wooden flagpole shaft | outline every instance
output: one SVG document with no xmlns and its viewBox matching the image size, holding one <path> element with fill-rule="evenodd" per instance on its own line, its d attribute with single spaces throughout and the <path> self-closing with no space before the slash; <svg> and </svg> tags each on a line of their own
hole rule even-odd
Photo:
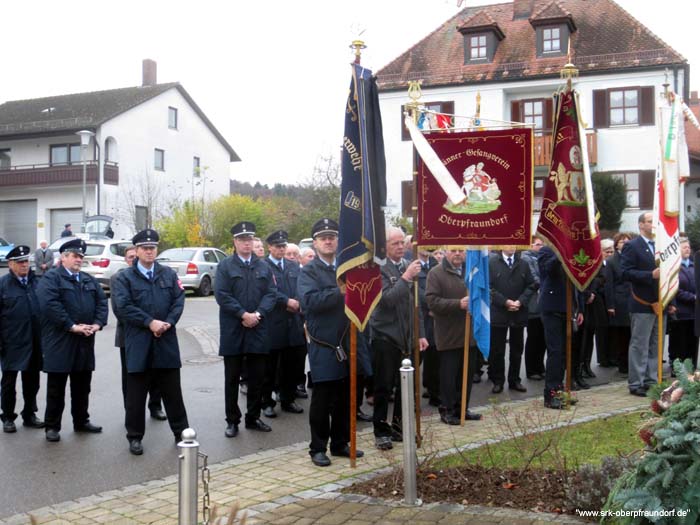
<svg viewBox="0 0 700 525">
<path fill-rule="evenodd" d="M 572 296 L 572 286 L 571 282 L 567 277 L 566 282 L 566 359 L 566 391 L 568 394 L 571 390 L 572 366 L 572 325 L 573 319 Z"/>
<path fill-rule="evenodd" d="M 469 364 L 469 353 L 471 324 L 471 315 L 467 310 L 465 321 L 465 327 L 463 367 L 461 391 L 460 416 L 460 425 L 464 426 L 467 407 L 467 391 Z"/>
<path fill-rule="evenodd" d="M 350 377 L 349 385 L 350 393 L 350 467 L 356 468 L 356 428 L 357 406 L 357 396 L 356 392 L 357 386 L 357 327 L 351 321 L 350 326 L 350 371 L 349 369 Z"/>
</svg>

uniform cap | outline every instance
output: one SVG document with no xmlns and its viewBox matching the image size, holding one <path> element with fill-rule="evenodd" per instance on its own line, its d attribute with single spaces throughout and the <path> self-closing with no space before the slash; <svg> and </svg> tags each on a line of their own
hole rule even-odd
<svg viewBox="0 0 700 525">
<path fill-rule="evenodd" d="M 326 218 L 322 218 L 313 225 L 311 233 L 312 238 L 316 239 L 316 236 L 323 234 L 333 234 L 338 235 L 339 229 L 338 223 L 332 219 Z"/>
<path fill-rule="evenodd" d="M 132 244 L 136 246 L 157 246 L 159 242 L 159 235 L 155 230 L 151 229 L 145 229 L 135 235 L 132 239 Z"/>
<path fill-rule="evenodd" d="M 86 249 L 86 244 L 84 240 L 77 238 L 64 243 L 59 249 L 59 253 L 70 252 L 76 253 L 84 256 Z"/>
<path fill-rule="evenodd" d="M 230 231 L 234 238 L 237 237 L 246 235 L 255 236 L 256 232 L 255 231 L 256 228 L 254 223 L 248 221 L 244 221 L 236 224 L 232 227 Z"/>
<path fill-rule="evenodd" d="M 30 256 L 30 246 L 21 245 L 14 247 L 6 256 L 7 261 L 14 261 L 18 262 L 28 260 Z"/>
<path fill-rule="evenodd" d="M 270 234 L 266 239 L 267 244 L 272 245 L 286 245 L 288 242 L 288 233 L 283 230 L 279 230 Z"/>
</svg>

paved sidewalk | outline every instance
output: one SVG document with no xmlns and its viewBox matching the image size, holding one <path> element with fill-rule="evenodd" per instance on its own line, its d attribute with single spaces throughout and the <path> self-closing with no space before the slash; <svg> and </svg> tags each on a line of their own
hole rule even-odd
<svg viewBox="0 0 700 525">
<path fill-rule="evenodd" d="M 401 462 L 403 447 L 397 446 L 390 452 L 381 452 L 375 449 L 370 429 L 358 434 L 358 448 L 365 450 L 365 457 L 358 460 L 356 469 L 350 468 L 348 459 L 332 458 L 333 464 L 326 468 L 314 467 L 310 461 L 306 442 L 270 450 L 209 466 L 211 471 L 210 494 L 212 504 L 226 510 L 236 502 L 248 516 L 248 523 L 291 524 L 307 525 L 424 524 L 490 524 L 531 525 L 549 523 L 581 523 L 576 518 L 514 510 L 438 504 L 407 508 L 400 503 L 338 492 L 359 479 L 366 479 Z M 542 426 L 580 422 L 649 406 L 646 400 L 628 394 L 626 382 L 619 382 L 578 393 L 579 402 L 575 409 L 561 412 L 543 409 L 541 398 L 501 403 L 493 406 L 475 407 L 485 416 L 481 422 L 467 422 L 463 428 L 443 425 L 435 414 L 422 419 L 425 453 L 445 453 L 503 437 L 493 410 L 505 408 L 513 414 L 526 414 Z M 116 525 L 146 524 L 161 525 L 177 524 L 177 477 L 165 478 L 39 509 L 0 520 L 0 524 L 29 524 L 31 514 L 39 524 L 87 524 L 104 523 Z"/>
</svg>

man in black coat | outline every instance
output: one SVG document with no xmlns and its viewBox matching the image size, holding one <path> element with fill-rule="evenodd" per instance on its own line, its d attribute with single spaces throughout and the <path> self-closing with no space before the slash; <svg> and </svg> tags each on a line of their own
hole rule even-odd
<svg viewBox="0 0 700 525">
<path fill-rule="evenodd" d="M 219 355 L 224 356 L 225 378 L 225 406 L 227 426 L 225 436 L 234 437 L 238 435 L 241 412 L 238 406 L 238 390 L 242 365 L 244 357 L 248 374 L 247 409 L 244 425 L 248 429 L 267 432 L 272 430 L 269 425 L 260 420 L 262 401 L 262 391 L 269 348 L 268 329 L 268 317 L 274 308 L 277 300 L 277 293 L 271 269 L 267 263 L 253 253 L 253 243 L 255 235 L 255 224 L 244 220 L 231 228 L 235 252 L 218 264 L 215 285 L 215 297 L 219 305 L 220 343 Z"/>
<path fill-rule="evenodd" d="M 180 377 L 181 359 L 175 326 L 184 311 L 185 291 L 174 270 L 155 261 L 159 239 L 158 233 L 150 228 L 136 234 L 132 241 L 136 248 L 136 259 L 132 266 L 120 272 L 115 281 L 112 291 L 116 317 L 123 323 L 127 374 L 125 423 L 130 453 L 140 456 L 143 452 L 142 440 L 145 432 L 145 414 L 146 398 L 150 388 L 155 385 L 161 393 L 171 430 L 177 442 L 182 432 L 189 426 L 182 395 Z"/>
<path fill-rule="evenodd" d="M 124 407 L 126 411 L 127 404 L 127 380 L 128 374 L 126 364 L 126 353 L 124 337 L 124 323 L 118 319 L 115 331 L 115 345 L 120 351 L 121 375 L 121 381 Z M 148 405 L 151 416 L 153 419 L 165 421 L 167 417 L 163 411 L 161 403 L 162 398 L 156 386 L 152 384 L 149 390 L 149 400 Z M 132 266 L 136 259 L 136 246 L 128 246 L 124 252 L 124 261 L 128 268 Z M 118 276 L 124 269 L 124 267 L 110 277 L 110 290 L 114 291 L 116 281 Z M 116 312 L 115 296 L 113 292 L 111 295 L 112 311 Z"/>
<path fill-rule="evenodd" d="M 276 299 L 275 306 L 268 316 L 268 324 L 270 348 L 262 394 L 263 414 L 267 417 L 276 417 L 274 410 L 275 402 L 272 396 L 273 390 L 279 389 L 281 407 L 283 411 L 298 414 L 303 412 L 303 408 L 295 403 L 297 380 L 304 372 L 306 349 L 297 291 L 297 282 L 300 270 L 299 264 L 285 259 L 288 237 L 287 231 L 279 230 L 270 234 L 266 239 L 269 254 L 265 261 L 270 267 L 276 286 Z"/>
<path fill-rule="evenodd" d="M 490 258 L 489 263 L 491 298 L 491 349 L 489 357 L 489 375 L 493 383 L 492 393 L 502 393 L 505 380 L 505 357 L 506 339 L 509 343 L 509 360 L 508 381 L 509 389 L 524 393 L 526 389 L 522 384 L 520 376 L 521 361 L 524 344 L 524 329 L 528 321 L 528 307 L 531 297 L 536 291 L 536 283 L 528 264 L 517 255 L 514 246 L 506 246 L 500 253 Z"/>
<path fill-rule="evenodd" d="M 325 218 L 316 222 L 312 228 L 312 236 L 318 256 L 302 268 L 298 284 L 298 291 L 302 312 L 305 317 L 308 337 L 308 352 L 310 368 L 314 383 L 309 414 L 311 437 L 309 452 L 313 464 L 322 467 L 332 464 L 326 453 L 330 439 L 331 455 L 349 457 L 349 409 L 350 405 L 347 354 L 349 350 L 349 321 L 344 311 L 345 301 L 344 291 L 339 288 L 336 276 L 336 252 L 338 244 L 338 224 L 331 219 Z M 360 358 L 360 337 L 358 337 L 358 361 Z M 362 457 L 364 452 L 357 450 L 356 457 Z"/>
<path fill-rule="evenodd" d="M 423 319 L 424 334 L 429 346 L 422 352 L 423 362 L 423 372 L 422 385 L 427 391 L 423 396 L 427 395 L 429 399 L 429 404 L 436 407 L 440 405 L 439 393 L 440 389 L 439 384 L 439 359 L 435 342 L 433 318 L 430 312 L 425 295 L 427 277 L 430 270 L 438 264 L 437 260 L 430 254 L 430 252 L 419 247 L 418 255 L 421 265 L 421 270 L 418 276 L 419 298 L 420 307 Z"/>
<path fill-rule="evenodd" d="M 108 302 L 100 284 L 88 274 L 80 271 L 86 247 L 82 239 L 74 239 L 63 244 L 59 250 L 61 254 L 61 266 L 46 273 L 36 289 L 42 315 L 42 338 L 43 368 L 47 375 L 47 401 L 45 419 L 47 441 L 56 442 L 60 440 L 61 419 L 65 403 L 65 387 L 69 377 L 71 382 L 71 410 L 75 432 L 99 433 L 103 428 L 90 422 L 88 410 L 91 379 L 95 366 L 94 346 L 96 333 L 106 325 L 108 320 Z"/>
<path fill-rule="evenodd" d="M 26 427 L 43 428 L 45 424 L 34 415 L 37 410 L 36 399 L 40 383 L 40 371 L 42 366 L 41 349 L 40 316 L 38 300 L 36 294 L 37 278 L 29 266 L 30 247 L 21 245 L 14 248 L 7 254 L 9 273 L 0 278 L 0 365 L 2 369 L 2 379 L 0 383 L 0 404 L 2 411 L 0 418 L 3 423 L 3 431 L 9 433 L 16 432 L 15 420 L 18 415 L 14 412 L 16 401 L 16 381 L 18 373 L 21 372 L 24 407 L 21 414 Z"/>
</svg>

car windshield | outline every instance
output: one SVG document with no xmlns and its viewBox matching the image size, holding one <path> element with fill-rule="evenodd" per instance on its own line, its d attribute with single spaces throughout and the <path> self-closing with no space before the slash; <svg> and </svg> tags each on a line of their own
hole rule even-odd
<svg viewBox="0 0 700 525">
<path fill-rule="evenodd" d="M 10 244 L 2 238 L 0 238 L 0 246 L 7 246 Z"/>
<path fill-rule="evenodd" d="M 163 260 L 182 261 L 191 261 L 197 251 L 190 249 L 175 248 L 166 250 L 158 255 L 157 259 Z"/>
<path fill-rule="evenodd" d="M 93 256 L 100 255 L 102 254 L 104 250 L 104 246 L 103 245 L 95 244 L 87 244 L 86 247 L 85 255 L 88 256 Z"/>
</svg>

